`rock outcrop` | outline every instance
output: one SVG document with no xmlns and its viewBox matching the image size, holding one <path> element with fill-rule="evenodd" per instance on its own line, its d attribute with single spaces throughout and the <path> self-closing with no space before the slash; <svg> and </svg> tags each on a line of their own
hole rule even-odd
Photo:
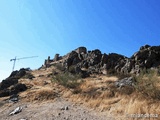
<svg viewBox="0 0 160 120">
<path fill-rule="evenodd" d="M 150 68 L 155 67 L 155 68 L 160 66 L 160 46 L 154 46 L 146 45 L 141 47 L 140 47 L 139 51 L 135 53 L 129 58 L 125 56 L 115 53 L 110 53 L 108 54 L 104 53 L 104 54 L 98 49 L 93 50 L 91 51 L 87 51 L 87 48 L 83 47 L 80 47 L 72 51 L 66 55 L 62 57 L 61 58 L 61 59 L 58 58 L 59 54 L 56 54 L 54 59 L 52 60 L 51 61 L 49 57 L 49 63 L 60 60 L 63 60 L 63 67 L 68 71 L 71 66 L 73 67 L 74 65 L 75 69 L 75 72 L 79 73 L 83 69 L 85 69 L 85 73 L 90 74 L 95 73 L 102 74 L 100 73 L 106 74 L 113 73 L 130 74 L 128 73 L 137 74 L 141 71 L 139 70 L 146 68 L 146 69 Z"/>
<path fill-rule="evenodd" d="M 126 78 L 119 80 L 118 79 L 115 83 L 115 86 L 121 88 L 127 86 L 134 86 L 136 82 L 134 78 L 132 77 L 126 77 Z"/>
<path fill-rule="evenodd" d="M 25 76 L 26 75 L 26 71 L 28 71 L 28 69 L 25 69 L 23 68 L 18 71 L 13 71 L 9 77 L 4 80 L 0 83 L 0 97 L 8 96 L 11 95 L 16 94 L 22 91 L 25 91 L 27 88 L 25 84 L 18 83 L 18 79 L 19 79 Z"/>
</svg>

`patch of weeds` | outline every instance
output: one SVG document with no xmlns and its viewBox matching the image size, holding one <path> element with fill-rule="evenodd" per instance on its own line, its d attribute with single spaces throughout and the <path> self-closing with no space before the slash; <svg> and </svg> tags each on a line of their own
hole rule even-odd
<svg viewBox="0 0 160 120">
<path fill-rule="evenodd" d="M 31 79 L 31 81 L 34 77 L 35 78 L 32 74 L 28 72 L 29 73 L 25 73 L 27 74 L 22 78 Z"/>
<path fill-rule="evenodd" d="M 76 73 L 75 68 L 75 66 L 73 65 L 71 66 L 70 66 L 68 71 L 71 73 L 75 74 Z"/>
<path fill-rule="evenodd" d="M 72 93 L 74 94 L 78 94 L 82 92 L 82 88 L 81 90 L 78 86 L 78 88 L 74 89 Z"/>
<path fill-rule="evenodd" d="M 119 90 L 120 94 L 130 95 L 131 94 L 135 91 L 135 88 L 132 86 L 125 86 L 123 87 Z"/>
<path fill-rule="evenodd" d="M 53 82 L 57 82 L 59 84 L 65 86 L 63 87 L 72 88 L 76 88 L 81 84 L 82 80 L 79 79 L 81 78 L 80 75 L 76 74 L 72 74 L 68 72 L 65 73 L 61 74 L 58 74 L 53 77 L 52 83 Z"/>
<path fill-rule="evenodd" d="M 97 88 L 92 87 L 86 91 L 83 91 L 82 95 L 85 97 L 89 97 L 90 98 L 95 99 L 99 97 L 101 95 L 102 91 L 97 91 Z"/>
<path fill-rule="evenodd" d="M 54 66 L 59 70 L 64 71 L 65 69 L 65 67 L 61 64 L 63 63 L 56 63 L 52 65 Z"/>
<path fill-rule="evenodd" d="M 52 100 L 56 98 L 58 95 L 59 97 L 59 94 L 55 92 L 51 89 L 41 89 L 43 90 L 32 91 L 28 93 L 27 92 L 27 97 L 28 101 L 33 101 L 38 100 L 39 101 L 48 100 Z"/>
<path fill-rule="evenodd" d="M 149 69 L 147 70 L 145 70 L 138 75 L 140 76 L 135 76 L 135 78 L 137 82 L 137 84 L 135 86 L 136 90 L 141 93 L 145 96 L 153 99 L 157 99 L 160 100 L 160 89 L 159 87 L 160 83 L 160 79 L 159 79 L 157 74 L 157 70 L 153 70 Z"/>
</svg>

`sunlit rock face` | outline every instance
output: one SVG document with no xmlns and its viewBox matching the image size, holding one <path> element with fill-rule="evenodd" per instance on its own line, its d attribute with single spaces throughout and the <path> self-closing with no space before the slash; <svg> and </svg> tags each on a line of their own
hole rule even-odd
<svg viewBox="0 0 160 120">
<path fill-rule="evenodd" d="M 108 53 L 110 54 L 102 53 L 99 49 L 91 50 L 87 51 L 87 48 L 85 47 L 79 47 L 76 49 L 61 57 L 60 58 L 62 59 L 59 59 L 59 54 L 56 54 L 53 60 L 49 59 L 49 63 L 50 63 L 56 60 L 56 61 L 60 61 L 63 65 L 64 69 L 65 67 L 68 71 L 71 66 L 75 68 L 75 71 L 77 71 L 77 68 L 82 70 L 83 68 L 89 74 L 95 73 L 100 74 L 110 74 L 115 73 L 128 74 L 130 73 L 135 74 L 139 74 L 141 69 L 156 68 L 160 66 L 160 46 L 155 46 L 145 45 L 141 47 L 140 47 L 139 51 L 136 52 L 129 58 L 123 55 L 121 55 L 117 53 Z"/>
</svg>

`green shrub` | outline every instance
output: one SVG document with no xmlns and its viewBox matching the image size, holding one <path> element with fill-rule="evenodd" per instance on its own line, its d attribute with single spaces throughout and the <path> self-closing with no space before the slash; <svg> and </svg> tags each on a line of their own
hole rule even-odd
<svg viewBox="0 0 160 120">
<path fill-rule="evenodd" d="M 72 65 L 70 66 L 68 71 L 71 73 L 75 74 L 76 72 L 75 71 L 75 67 L 76 66 Z"/>
<path fill-rule="evenodd" d="M 81 78 L 80 75 L 76 74 L 74 74 L 74 75 L 68 72 L 65 73 L 61 74 L 58 74 L 53 77 L 53 82 L 57 82 L 59 84 L 64 86 L 68 88 L 75 88 L 79 86 L 81 84 L 82 80 L 79 79 Z"/>
<path fill-rule="evenodd" d="M 65 69 L 63 65 L 61 64 L 63 63 L 56 63 L 52 65 L 54 66 L 59 70 L 64 71 Z"/>
</svg>

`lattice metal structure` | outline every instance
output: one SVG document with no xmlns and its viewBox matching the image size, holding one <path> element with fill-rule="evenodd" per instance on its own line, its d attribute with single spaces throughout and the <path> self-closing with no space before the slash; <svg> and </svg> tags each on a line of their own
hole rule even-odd
<svg viewBox="0 0 160 120">
<path fill-rule="evenodd" d="M 24 57 L 20 58 L 15 57 L 14 59 L 10 59 L 10 61 L 14 61 L 13 64 L 12 71 L 14 71 L 16 60 L 18 60 L 25 59 L 39 57 L 37 56 L 32 56 L 28 57 Z"/>
</svg>

